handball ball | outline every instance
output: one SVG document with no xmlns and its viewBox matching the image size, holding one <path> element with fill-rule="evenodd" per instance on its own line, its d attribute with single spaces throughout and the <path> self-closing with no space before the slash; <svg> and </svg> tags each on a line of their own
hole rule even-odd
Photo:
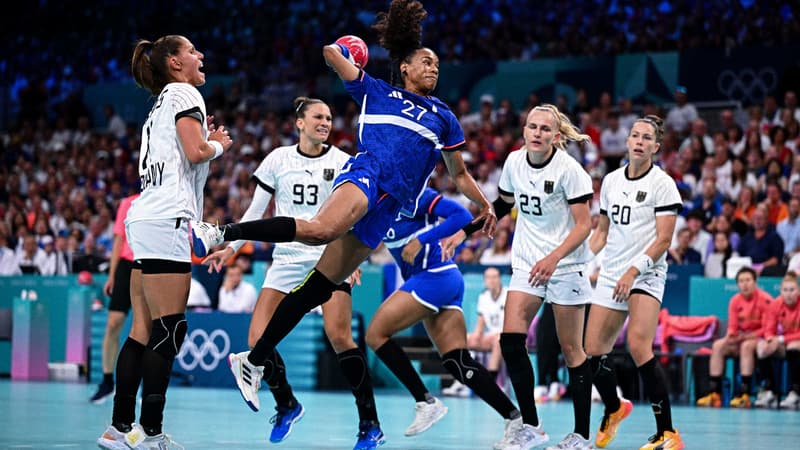
<svg viewBox="0 0 800 450">
<path fill-rule="evenodd" d="M 350 54 L 349 61 L 360 68 L 364 68 L 368 61 L 368 49 L 366 43 L 359 37 L 352 35 L 347 35 L 341 37 L 334 42 L 343 45 L 349 50 Z"/>
</svg>

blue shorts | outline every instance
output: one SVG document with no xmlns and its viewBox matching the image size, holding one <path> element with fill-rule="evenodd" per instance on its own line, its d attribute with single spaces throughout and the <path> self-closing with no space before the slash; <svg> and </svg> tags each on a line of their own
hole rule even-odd
<svg viewBox="0 0 800 450">
<path fill-rule="evenodd" d="M 398 289 L 410 293 L 418 302 L 438 313 L 440 309 L 461 309 L 464 292 L 464 279 L 456 264 L 450 264 L 415 274 Z"/>
<path fill-rule="evenodd" d="M 363 243 L 373 249 L 377 247 L 396 218 L 402 206 L 396 199 L 386 193 L 381 191 L 376 180 L 379 179 L 376 164 L 369 164 L 369 154 L 360 154 L 348 161 L 334 182 L 334 190 L 346 182 L 351 182 L 362 190 L 368 199 L 368 211 L 352 228 L 353 234 Z"/>
</svg>

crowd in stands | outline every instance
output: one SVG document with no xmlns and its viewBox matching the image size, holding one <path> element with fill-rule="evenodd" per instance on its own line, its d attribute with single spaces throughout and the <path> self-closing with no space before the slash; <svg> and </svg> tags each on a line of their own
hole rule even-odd
<svg viewBox="0 0 800 450">
<path fill-rule="evenodd" d="M 207 99 L 208 109 L 230 129 L 235 148 L 213 163 L 206 191 L 206 220 L 237 221 L 250 203 L 253 187 L 250 177 L 256 165 L 275 147 L 296 142 L 294 120 L 282 97 L 316 92 L 317 75 L 328 72 L 319 53 L 322 44 L 341 34 L 371 35 L 370 25 L 385 2 L 267 2 L 256 0 L 248 2 L 204 2 L 176 5 L 178 12 L 166 18 L 155 4 L 111 3 L 84 9 L 48 2 L 23 7 L 19 17 L 5 31 L 21 51 L 0 56 L 0 76 L 11 112 L 8 128 L 0 134 L 0 273 L 36 272 L 44 274 L 106 270 L 111 247 L 113 214 L 120 199 L 138 190 L 139 123 L 127 123 L 108 105 L 103 123 L 92 123 L 81 93 L 84 86 L 101 81 L 129 79 L 128 60 L 135 38 L 160 35 L 155 30 L 171 29 L 189 34 L 206 55 L 207 72 L 235 75 L 229 89 L 217 85 Z M 544 101 L 557 103 L 593 141 L 569 146 L 567 152 L 583 163 L 594 179 L 597 192 L 603 175 L 623 162 L 628 129 L 637 115 L 654 113 L 666 118 L 667 130 L 658 161 L 676 180 L 686 203 L 669 256 L 673 264 L 704 262 L 709 276 L 725 276 L 728 260 L 748 256 L 755 268 L 800 268 L 800 258 L 794 258 L 800 246 L 800 157 L 796 156 L 800 137 L 800 111 L 794 91 L 776 92 L 746 110 L 724 110 L 711 117 L 691 104 L 691 94 L 679 86 L 674 105 L 636 105 L 605 93 L 594 99 L 580 88 L 575 98 L 541 99 L 532 91 L 520 111 L 510 99 L 484 94 L 476 106 L 465 99 L 447 99 L 460 119 L 468 142 L 463 156 L 488 198 L 496 198 L 499 174 L 508 153 L 520 147 L 521 120 L 530 108 Z M 799 40 L 799 19 L 780 3 L 673 1 L 622 2 L 601 0 L 570 5 L 549 1 L 532 4 L 516 0 L 497 3 L 463 0 L 429 4 L 425 41 L 447 61 L 472 61 L 726 46 L 781 45 Z M 457 256 L 460 263 L 509 265 L 514 220 L 504 219 L 493 241 L 479 235 L 466 242 Z M 336 109 L 331 142 L 352 153 L 358 108 L 352 102 Z M 443 193 L 467 203 L 440 165 L 430 183 Z M 252 247 L 254 259 L 269 259 L 267 244 Z M 127 18 L 135 15 L 152 17 L 145 29 Z M 44 25 L 35 33 L 24 25 L 29 19 Z M 379 60 L 386 55 L 373 45 L 370 58 Z M 210 26 L 199 26 L 209 16 L 216 19 Z M 492 46 L 498 39 L 515 45 Z M 206 12 L 226 9 L 224 17 Z M 84 42 L 103 43 L 86 49 Z M 600 213 L 596 200 L 591 211 Z"/>
<path fill-rule="evenodd" d="M 129 79 L 127 68 L 133 42 L 142 37 L 163 35 L 166 30 L 189 35 L 197 46 L 205 50 L 208 73 L 239 75 L 246 91 L 268 94 L 269 86 L 310 83 L 326 70 L 319 49 L 338 35 L 355 34 L 375 43 L 370 27 L 377 11 L 381 11 L 388 2 L 375 0 L 277 1 L 199 1 L 188 3 L 175 2 L 171 14 L 164 14 L 162 5 L 155 2 L 108 2 L 82 5 L 45 1 L 17 4 L 11 21 L 7 21 L 2 32 L 8 47 L 25 50 L 0 55 L 0 86 L 8 86 L 11 97 L 37 109 L 20 111 L 27 118 L 43 112 L 43 103 L 50 107 L 64 100 L 83 85 L 100 81 Z M 635 2 L 616 0 L 595 0 L 576 2 L 508 0 L 493 2 L 477 0 L 459 0 L 443 2 L 425 2 L 429 15 L 425 25 L 425 40 L 445 61 L 528 60 L 537 58 L 582 55 L 606 55 L 629 52 L 786 45 L 800 39 L 800 20 L 789 2 L 694 0 L 650 0 Z M 372 59 L 386 56 L 376 44 L 369 49 Z"/>
</svg>

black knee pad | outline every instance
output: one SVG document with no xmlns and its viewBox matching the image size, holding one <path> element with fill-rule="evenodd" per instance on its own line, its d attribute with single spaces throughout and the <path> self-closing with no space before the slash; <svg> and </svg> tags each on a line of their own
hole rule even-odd
<svg viewBox="0 0 800 450">
<path fill-rule="evenodd" d="M 500 346 L 503 357 L 507 360 L 511 357 L 517 356 L 520 354 L 524 354 L 527 358 L 526 335 L 521 333 L 501 333 L 500 338 Z"/>
<path fill-rule="evenodd" d="M 339 284 L 335 289 L 335 291 L 341 291 L 347 294 L 348 295 L 352 295 L 352 288 L 349 282 L 345 280 L 345 282 Z"/>
<path fill-rule="evenodd" d="M 468 380 L 472 379 L 479 370 L 481 366 L 474 359 L 466 349 L 457 349 L 442 355 L 442 363 L 446 370 L 453 375 L 454 378 L 460 382 L 466 384 Z"/>
<path fill-rule="evenodd" d="M 299 307 L 303 307 L 308 311 L 328 301 L 333 292 L 339 287 L 314 268 L 299 285 L 292 289 L 289 295 L 292 296 L 291 301 Z"/>
<path fill-rule="evenodd" d="M 597 377 L 607 372 L 611 372 L 612 370 L 607 364 L 607 355 L 601 355 L 599 356 L 591 356 L 589 359 L 591 370 L 593 377 Z"/>
<path fill-rule="evenodd" d="M 187 330 L 187 324 L 183 313 L 166 316 L 153 320 L 150 339 L 146 347 L 158 353 L 168 360 L 172 360 L 177 355 L 184 340 Z"/>
</svg>

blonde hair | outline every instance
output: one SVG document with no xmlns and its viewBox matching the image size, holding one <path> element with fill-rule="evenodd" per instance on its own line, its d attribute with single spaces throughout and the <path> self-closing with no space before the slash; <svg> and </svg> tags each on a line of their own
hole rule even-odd
<svg viewBox="0 0 800 450">
<path fill-rule="evenodd" d="M 532 110 L 545 111 L 553 115 L 556 120 L 556 124 L 559 132 L 563 138 L 553 144 L 556 148 L 564 150 L 566 147 L 568 141 L 590 141 L 591 139 L 589 135 L 580 132 L 577 126 L 575 126 L 565 114 L 561 113 L 555 105 L 546 103 L 535 107 Z"/>
</svg>

